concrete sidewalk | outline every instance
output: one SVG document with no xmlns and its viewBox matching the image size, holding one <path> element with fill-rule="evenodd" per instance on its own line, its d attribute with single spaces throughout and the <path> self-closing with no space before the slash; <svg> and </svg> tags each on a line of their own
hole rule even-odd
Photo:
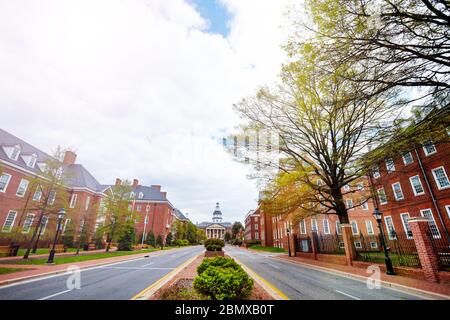
<svg viewBox="0 0 450 320">
<path fill-rule="evenodd" d="M 2 256 L 4 257 L 0 257 L 0 264 L 6 261 L 10 261 L 20 259 L 24 256 Z M 94 250 L 88 251 L 80 250 L 79 255 L 86 255 L 105 252 L 105 249 L 97 249 L 99 250 Z M 48 257 L 49 253 L 45 253 L 43 254 L 31 254 L 29 255 L 29 259 L 35 259 Z M 57 253 L 56 252 L 55 257 L 62 256 L 74 255 L 76 253 L 74 252 L 64 252 L 62 253 Z M 112 248 L 111 247 L 110 252 L 116 251 L 118 249 L 116 248 Z"/>
<path fill-rule="evenodd" d="M 450 285 L 443 283 L 435 283 L 398 275 L 387 275 L 384 271 L 381 274 L 381 281 L 384 286 L 406 290 L 410 289 L 415 290 L 422 291 L 425 293 L 432 293 L 440 295 L 447 299 L 450 299 Z M 282 255 L 275 255 L 270 258 L 274 259 L 278 259 L 287 261 L 305 266 L 309 266 L 313 269 L 321 270 L 327 272 L 333 273 L 363 281 L 366 281 L 372 273 L 368 274 L 365 269 L 335 264 L 298 257 L 290 257 L 284 254 Z"/>
<path fill-rule="evenodd" d="M 0 263 L 0 267 L 11 268 L 15 268 L 28 269 L 26 270 L 0 275 L 0 286 L 23 280 L 66 272 L 68 267 L 76 265 L 82 269 L 97 266 L 118 262 L 143 258 L 145 256 L 152 256 L 159 255 L 165 252 L 170 252 L 181 248 L 173 248 L 169 250 L 160 250 L 151 252 L 139 253 L 128 255 L 106 258 L 85 261 L 55 265 L 29 265 L 5 263 Z M 99 251 L 104 253 L 104 250 Z M 94 251 L 90 252 L 94 254 Z"/>
</svg>

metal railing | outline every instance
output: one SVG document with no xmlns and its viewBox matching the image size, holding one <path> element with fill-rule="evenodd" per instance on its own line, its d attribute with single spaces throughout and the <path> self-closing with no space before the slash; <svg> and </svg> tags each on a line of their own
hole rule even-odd
<svg viewBox="0 0 450 320">
<path fill-rule="evenodd" d="M 431 243 L 434 251 L 438 259 L 439 270 L 446 271 L 450 271 L 450 243 L 445 236 L 441 235 L 437 235 L 435 231 L 430 228 L 427 232 L 430 239 L 431 239 Z"/>
</svg>

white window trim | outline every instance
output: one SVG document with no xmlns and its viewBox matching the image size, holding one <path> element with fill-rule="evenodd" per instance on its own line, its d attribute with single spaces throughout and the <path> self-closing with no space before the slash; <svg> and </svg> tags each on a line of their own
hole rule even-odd
<svg viewBox="0 0 450 320">
<path fill-rule="evenodd" d="M 5 193 L 7 189 L 12 178 L 12 175 L 4 172 L 4 173 L 1 174 L 0 177 L 4 175 L 8 176 L 8 179 L 3 190 L 0 190 L 0 192 Z"/>
<path fill-rule="evenodd" d="M 69 208 L 75 208 L 77 200 L 77 198 L 78 194 L 74 193 L 75 194 L 72 194 L 70 201 Z"/>
<path fill-rule="evenodd" d="M 371 220 L 366 220 L 365 223 L 366 228 L 368 236 L 369 235 L 374 235 L 375 233 L 375 229 L 374 231 L 373 225 Z M 368 225 L 370 225 L 370 229 L 369 231 Z"/>
<path fill-rule="evenodd" d="M 435 226 L 438 233 L 437 235 L 433 235 L 433 238 L 438 239 L 442 238 L 441 237 L 441 231 L 439 229 L 438 225 L 436 224 L 436 220 L 435 220 L 433 212 L 431 208 L 426 208 L 428 209 L 424 209 L 420 210 L 421 216 L 424 217 L 425 217 L 424 213 L 422 212 L 426 211 L 430 211 L 431 213 L 431 218 L 434 223 Z"/>
<path fill-rule="evenodd" d="M 412 152 L 406 152 L 402 154 L 402 159 L 405 166 L 414 163 L 414 159 L 411 153 Z M 405 156 L 403 155 L 408 154 L 409 154 L 412 160 L 411 162 L 407 163 L 405 160 Z"/>
<path fill-rule="evenodd" d="M 354 199 L 346 199 L 346 204 L 347 210 L 352 210 L 354 209 L 353 200 Z M 351 202 L 351 206 L 348 205 L 349 200 Z"/>
<path fill-rule="evenodd" d="M 378 198 L 380 203 L 380 205 L 384 205 L 388 203 L 386 192 L 384 188 L 385 187 L 377 189 Z M 380 196 L 380 190 L 383 190 L 383 194 L 384 194 L 385 201 L 382 201 L 381 197 Z"/>
<path fill-rule="evenodd" d="M 13 229 L 15 221 L 17 217 L 17 211 L 13 210 L 9 210 L 5 218 L 4 224 L 3 224 L 2 228 L 2 232 L 10 233 L 12 229 Z M 14 218 L 8 230 L 5 230 L 5 226 L 9 216 L 12 213 L 14 213 Z"/>
<path fill-rule="evenodd" d="M 86 197 L 85 207 L 85 211 L 88 211 L 90 205 L 91 199 L 91 197 L 89 196 Z"/>
<path fill-rule="evenodd" d="M 393 221 L 392 216 L 385 216 L 384 219 L 385 220 L 386 230 L 388 234 L 388 238 L 391 240 L 392 240 L 395 238 L 391 236 L 391 230 L 389 228 L 389 224 L 387 222 L 388 219 L 390 219 L 392 225 L 392 229 L 395 233 L 396 231 L 395 226 Z"/>
<path fill-rule="evenodd" d="M 416 176 L 413 176 L 409 178 L 412 189 L 415 196 L 417 196 L 425 194 L 425 189 L 424 189 L 419 175 L 414 175 Z M 421 193 L 417 193 L 413 183 L 413 178 L 414 178 L 417 177 L 420 185 L 423 191 Z"/>
<path fill-rule="evenodd" d="M 404 194 L 402 190 L 400 182 L 396 182 L 391 185 L 394 195 L 395 200 L 397 201 L 404 200 Z M 394 185 L 397 185 L 398 183 L 402 197 L 401 195 L 401 198 L 398 198 L 396 193 L 395 190 Z"/>
<path fill-rule="evenodd" d="M 19 184 L 16 192 L 16 196 L 22 198 L 25 196 L 27 190 L 29 185 L 29 181 L 25 179 L 22 178 Z M 18 194 L 18 193 L 21 188 L 21 186 L 23 182 L 26 182 L 26 186 L 25 187 L 22 195 Z"/>
<path fill-rule="evenodd" d="M 317 219 L 313 218 L 312 220 L 311 218 L 311 231 L 313 231 L 318 232 L 319 230 L 318 226 Z M 316 227 L 314 230 L 314 226 Z"/>
<path fill-rule="evenodd" d="M 448 186 L 442 187 L 440 185 L 438 181 L 438 179 L 435 173 L 435 171 L 442 168 L 445 176 L 446 176 L 447 180 L 450 181 L 447 174 L 445 169 L 444 166 L 439 166 L 441 167 L 437 167 L 433 169 L 432 168 L 432 173 L 435 180 L 436 186 L 437 186 L 439 190 L 443 190 L 449 188 L 450 188 L 450 183 Z"/>
<path fill-rule="evenodd" d="M 331 233 L 330 230 L 329 220 L 327 219 L 323 219 L 323 226 L 324 234 L 329 234 Z"/>
<path fill-rule="evenodd" d="M 422 147 L 424 151 L 425 155 L 425 156 L 429 156 L 434 154 L 438 152 L 437 151 L 435 144 L 431 141 L 428 142 L 430 143 L 425 143 L 427 144 L 422 146 L 424 147 Z M 430 145 L 430 144 L 434 146 L 434 151 L 429 153 L 428 152 L 426 149 L 426 145 Z"/>
<path fill-rule="evenodd" d="M 408 218 L 410 218 L 410 214 L 407 212 L 405 213 L 401 213 L 400 216 L 402 223 L 404 231 L 408 239 L 412 239 L 414 237 L 408 233 L 408 229 L 406 224 L 403 218 L 403 216 L 408 216 Z"/>
<path fill-rule="evenodd" d="M 394 159 L 387 159 L 385 162 L 387 172 L 390 173 L 396 171 L 395 164 L 393 160 Z M 390 170 L 390 165 L 392 165 L 392 167 Z"/>
<path fill-rule="evenodd" d="M 305 234 L 307 233 L 306 226 L 306 222 L 305 220 L 301 220 L 299 223 L 299 228 L 300 234 Z"/>
<path fill-rule="evenodd" d="M 362 210 L 366 210 L 365 211 L 369 210 L 368 200 L 366 199 L 365 201 L 361 202 L 361 206 Z"/>
<path fill-rule="evenodd" d="M 43 216 L 41 222 L 42 225 L 42 220 L 46 219 L 45 220 L 45 222 L 41 230 L 40 236 L 41 234 L 41 236 L 44 235 L 48 224 L 49 219 L 48 216 Z"/>
<path fill-rule="evenodd" d="M 381 172 L 380 174 L 379 168 L 378 166 L 374 166 L 372 169 L 372 176 L 376 179 L 380 178 L 381 176 Z"/>
<path fill-rule="evenodd" d="M 337 220 L 335 221 L 336 233 L 339 235 L 343 234 L 342 233 L 341 225 L 339 220 Z"/>
<path fill-rule="evenodd" d="M 33 224 L 35 218 L 35 214 L 33 213 L 28 213 L 24 221 L 24 223 L 22 227 L 22 233 L 24 234 L 28 234 L 30 231 Z M 30 225 L 28 226 L 28 230 L 25 231 L 24 229 L 26 220 L 29 218 L 30 216 L 31 218 Z"/>
<path fill-rule="evenodd" d="M 351 220 L 350 223 L 352 231 L 353 236 L 354 235 L 358 235 L 359 233 L 359 228 L 356 220 Z M 356 232 L 354 232 L 353 227 L 353 222 L 356 227 Z"/>
<path fill-rule="evenodd" d="M 449 218 L 450 220 L 450 205 L 446 205 L 445 208 Z"/>
</svg>

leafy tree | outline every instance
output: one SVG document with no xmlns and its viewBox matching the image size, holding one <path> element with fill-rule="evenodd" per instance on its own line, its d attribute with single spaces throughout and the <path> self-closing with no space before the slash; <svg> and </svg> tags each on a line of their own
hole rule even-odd
<svg viewBox="0 0 450 320">
<path fill-rule="evenodd" d="M 156 242 L 155 237 L 152 231 L 149 231 L 148 236 L 147 234 L 146 242 L 147 244 L 153 246 L 151 247 L 156 247 Z"/>
<path fill-rule="evenodd" d="M 107 235 L 107 241 L 106 252 L 110 251 L 111 241 L 115 241 L 121 237 L 125 231 L 127 231 L 130 224 L 134 223 L 134 216 L 130 208 L 130 193 L 132 189 L 130 181 L 125 181 L 118 185 L 114 186 L 111 193 L 104 198 L 104 203 L 106 211 L 105 224 L 99 228 Z"/>
<path fill-rule="evenodd" d="M 232 237 L 234 240 L 243 229 L 244 231 L 244 228 L 241 222 L 237 221 L 233 223 L 232 228 Z"/>
<path fill-rule="evenodd" d="M 186 228 L 186 240 L 190 241 L 189 242 L 189 243 L 194 244 L 198 242 L 197 232 L 197 228 L 195 224 L 194 224 L 190 221 L 188 221 Z"/>
<path fill-rule="evenodd" d="M 226 232 L 224 236 L 224 240 L 227 242 L 229 242 L 231 239 L 231 234 L 228 232 Z"/>
<path fill-rule="evenodd" d="M 167 246 L 171 246 L 173 241 L 173 236 L 171 232 L 169 232 L 166 237 L 166 244 Z"/>
<path fill-rule="evenodd" d="M 135 242 L 135 230 L 133 225 L 131 224 L 127 224 L 124 228 L 124 229 L 118 241 L 118 250 L 121 251 L 132 251 L 134 242 Z"/>
<path fill-rule="evenodd" d="M 163 248 L 164 244 L 163 237 L 160 233 L 157 237 L 156 242 L 157 246 Z"/>
<path fill-rule="evenodd" d="M 67 223 L 66 227 L 62 236 L 61 237 L 61 241 L 64 246 L 69 247 L 73 247 L 74 245 L 74 239 L 75 229 L 74 224 L 71 220 L 71 222 Z"/>
</svg>

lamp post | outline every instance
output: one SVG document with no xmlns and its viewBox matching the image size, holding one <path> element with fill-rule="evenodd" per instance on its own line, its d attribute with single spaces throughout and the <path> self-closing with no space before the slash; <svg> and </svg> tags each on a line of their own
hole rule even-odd
<svg viewBox="0 0 450 320">
<path fill-rule="evenodd" d="M 53 245 L 48 258 L 47 264 L 53 264 L 54 262 L 55 248 L 57 241 L 59 232 L 61 228 L 61 223 L 66 213 L 64 208 L 60 208 L 62 209 L 58 212 L 58 222 L 54 240 Z"/>
<path fill-rule="evenodd" d="M 148 223 L 148 214 L 150 210 L 150 205 L 147 205 L 146 208 L 146 213 L 144 221 L 144 227 L 142 237 L 141 245 L 143 246 L 144 244 L 144 242 L 146 238 L 146 226 Z"/>
<path fill-rule="evenodd" d="M 391 259 L 390 259 L 388 254 L 388 250 L 385 243 L 385 240 L 383 232 L 382 223 L 381 225 L 382 219 L 382 213 L 377 209 L 379 208 L 375 208 L 373 215 L 378 224 L 378 225 L 380 232 L 380 236 L 381 244 L 384 250 L 385 256 L 386 274 L 390 275 L 394 275 L 397 273 L 395 273 L 393 268 Z"/>
<path fill-rule="evenodd" d="M 290 229 L 288 228 L 286 229 L 287 233 L 288 247 L 289 258 L 290 256 L 291 258 L 291 253 L 290 240 L 290 236 L 289 238 L 290 233 Z"/>
</svg>

